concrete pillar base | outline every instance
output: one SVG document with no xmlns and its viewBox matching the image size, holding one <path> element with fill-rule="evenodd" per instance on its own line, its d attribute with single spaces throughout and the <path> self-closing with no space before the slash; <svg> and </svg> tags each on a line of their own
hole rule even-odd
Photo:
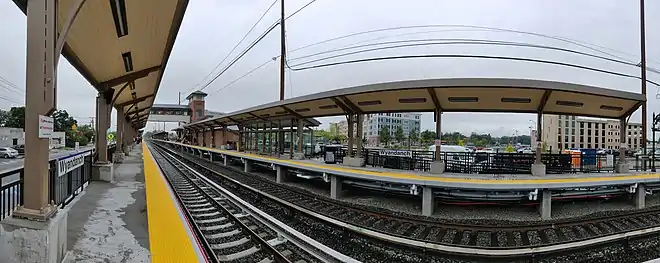
<svg viewBox="0 0 660 263">
<path fill-rule="evenodd" d="M 251 161 L 244 159 L 244 172 L 248 173 L 251 172 L 252 165 Z"/>
<path fill-rule="evenodd" d="M 444 173 L 445 169 L 445 165 L 444 161 L 435 161 L 430 164 L 430 173 L 433 174 L 440 174 Z"/>
<path fill-rule="evenodd" d="M 112 157 L 113 163 L 123 163 L 125 157 L 124 153 L 120 152 L 115 152 Z"/>
<path fill-rule="evenodd" d="M 353 167 L 360 167 L 364 166 L 365 162 L 365 160 L 364 158 L 354 157 L 344 157 L 343 160 L 343 165 Z"/>
<path fill-rule="evenodd" d="M 343 181 L 341 177 L 334 175 L 330 175 L 330 180 L 331 186 L 330 195 L 332 199 L 337 199 L 341 198 L 342 194 L 342 181 Z"/>
<path fill-rule="evenodd" d="M 30 220 L 11 217 L 4 220 L 0 223 L 0 254 L 2 256 L 1 262 L 12 263 L 43 263 L 57 263 L 62 262 L 67 251 L 67 212 L 60 210 L 55 216 L 44 222 Z"/>
<path fill-rule="evenodd" d="M 629 165 L 626 163 L 617 163 L 615 166 L 615 172 L 618 173 L 628 173 L 629 171 Z"/>
<path fill-rule="evenodd" d="M 645 202 L 646 196 L 645 185 L 643 184 L 638 184 L 636 190 L 634 199 L 635 205 L 635 206 L 637 209 L 641 209 L 645 208 Z"/>
<path fill-rule="evenodd" d="M 228 166 L 228 161 L 229 157 L 226 155 L 225 154 L 223 161 L 224 166 Z"/>
<path fill-rule="evenodd" d="M 546 174 L 546 165 L 542 163 L 535 163 L 531 165 L 531 172 L 533 176 L 545 176 Z"/>
<path fill-rule="evenodd" d="M 433 193 L 433 189 L 429 187 L 424 187 L 422 191 L 422 215 L 427 216 L 432 216 L 434 213 L 435 203 Z"/>
<path fill-rule="evenodd" d="M 212 163 L 214 160 L 213 153 L 209 152 L 208 155 L 209 153 L 209 159 Z"/>
<path fill-rule="evenodd" d="M 541 199 L 539 207 L 539 211 L 542 220 L 549 220 L 552 218 L 551 213 L 551 191 L 547 189 L 543 189 Z"/>
<path fill-rule="evenodd" d="M 292 157 L 293 160 L 301 160 L 305 159 L 305 157 L 304 153 L 294 153 Z"/>
<path fill-rule="evenodd" d="M 92 180 L 95 181 L 101 181 L 113 183 L 114 181 L 113 164 L 111 163 L 95 163 L 92 167 Z"/>
<path fill-rule="evenodd" d="M 286 181 L 287 181 L 287 168 L 281 165 L 276 167 L 276 182 L 278 183 L 282 183 Z"/>
</svg>

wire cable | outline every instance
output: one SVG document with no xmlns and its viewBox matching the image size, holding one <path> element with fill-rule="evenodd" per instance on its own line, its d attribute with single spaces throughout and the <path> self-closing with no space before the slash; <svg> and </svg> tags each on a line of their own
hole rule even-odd
<svg viewBox="0 0 660 263">
<path fill-rule="evenodd" d="M 394 49 L 398 48 L 422 46 L 441 45 L 454 45 L 458 44 L 469 45 L 488 45 L 505 46 L 526 47 L 552 50 L 577 54 L 632 66 L 636 66 L 636 64 L 621 60 L 618 60 L 606 57 L 578 51 L 574 50 L 543 45 L 530 44 L 521 42 L 497 41 L 492 40 L 470 39 L 423 39 L 421 40 L 408 40 L 384 42 L 369 44 L 346 48 L 342 48 L 328 51 L 320 52 L 313 54 L 292 59 L 290 60 L 296 60 L 329 53 L 358 48 L 392 44 L 416 42 L 429 42 L 431 43 L 418 43 L 397 45 L 356 51 L 344 53 L 310 61 L 300 63 L 296 65 L 303 65 L 325 60 L 345 56 L 388 49 Z M 449 41 L 447 42 L 432 42 L 433 41 Z"/>
<path fill-rule="evenodd" d="M 310 5 L 316 1 L 317 0 L 312 0 L 312 1 L 308 3 L 290 15 L 285 18 L 285 20 L 287 20 L 291 17 L 295 15 Z"/>
<path fill-rule="evenodd" d="M 420 58 L 465 58 L 486 59 L 507 60 L 522 61 L 557 65 L 577 68 L 592 71 L 636 79 L 640 79 L 642 78 L 632 75 L 606 70 L 574 64 L 562 62 L 529 58 L 511 57 L 498 56 L 476 55 L 441 54 L 428 54 L 426 55 L 414 55 L 398 56 L 376 57 L 370 58 L 336 62 L 299 68 L 294 68 L 299 65 L 292 65 L 291 70 L 295 71 L 299 71 L 341 65 L 375 61 Z M 657 86 L 660 86 L 660 84 L 647 79 L 647 82 L 651 83 Z"/>
<path fill-rule="evenodd" d="M 275 28 L 279 25 L 281 21 L 279 20 L 274 23 L 254 41 L 253 41 L 251 45 L 246 48 L 243 52 L 234 59 L 215 76 L 209 81 L 199 89 L 200 91 L 205 89 L 230 68 L 237 62 L 264 38 Z M 317 0 L 314 0 L 299 9 L 292 14 L 285 18 L 285 20 L 289 18 L 298 13 Z"/>
<path fill-rule="evenodd" d="M 279 0 L 274 0 L 271 4 L 262 14 L 259 18 L 252 26 L 244 35 L 240 40 L 221 61 L 221 62 L 216 65 L 202 80 L 200 83 L 199 83 L 193 88 L 187 91 L 191 91 L 200 86 L 207 79 L 217 70 L 219 66 L 223 64 L 229 57 L 247 37 L 256 27 L 263 19 L 266 15 L 272 8 L 277 2 Z"/>
</svg>

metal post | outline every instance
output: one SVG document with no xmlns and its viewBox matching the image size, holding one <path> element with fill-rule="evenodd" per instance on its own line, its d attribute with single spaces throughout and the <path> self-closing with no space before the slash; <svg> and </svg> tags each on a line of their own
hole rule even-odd
<svg viewBox="0 0 660 263">
<path fill-rule="evenodd" d="M 29 189 L 30 194 L 24 194 L 24 205 L 13 214 L 17 216 L 45 220 L 51 217 L 56 212 L 56 207 L 49 205 L 49 167 L 48 163 L 49 155 L 49 138 L 39 138 L 39 115 L 50 115 L 55 107 L 54 84 L 56 80 L 55 72 L 56 16 L 56 0 L 43 0 L 41 1 L 30 1 L 27 10 L 27 41 L 26 64 L 26 99 L 25 126 L 26 146 L 25 161 L 26 165 L 24 169 L 24 189 Z"/>
<path fill-rule="evenodd" d="M 441 160 L 441 147 L 437 141 L 441 141 L 442 134 L 441 127 L 441 116 L 442 112 L 440 110 L 436 110 L 435 115 L 436 128 L 435 157 L 435 161 L 437 162 Z"/>
<path fill-rule="evenodd" d="M 124 134 L 124 126 L 125 120 L 124 115 L 124 111 L 123 107 L 119 107 L 116 111 L 116 123 L 117 127 L 116 132 L 116 151 L 119 152 L 123 152 L 124 142 L 123 138 Z"/>
<path fill-rule="evenodd" d="M 281 40 L 280 73 L 280 101 L 284 100 L 285 84 L 285 74 L 286 52 L 285 29 L 285 7 L 284 0 L 281 0 L 281 16 L 280 20 L 281 34 Z"/>
<path fill-rule="evenodd" d="M 654 112 L 653 114 L 653 118 L 651 130 L 652 132 L 652 140 L 653 153 L 651 159 L 651 170 L 652 172 L 656 172 L 655 162 L 656 150 L 656 143 L 655 145 L 656 140 L 655 136 L 656 130 L 656 120 L 657 116 Z"/>
<path fill-rule="evenodd" d="M 291 119 L 290 132 L 290 139 L 289 137 L 290 145 L 290 149 L 289 154 L 291 159 L 293 159 L 294 145 L 293 141 L 294 131 L 294 119 Z"/>
<path fill-rule="evenodd" d="M 364 115 L 362 114 L 358 114 L 357 117 L 357 138 L 356 145 L 357 143 L 356 157 L 360 158 L 362 155 L 363 139 L 363 126 L 362 124 L 364 120 Z"/>
<path fill-rule="evenodd" d="M 641 80 L 642 82 L 641 87 L 641 91 L 642 95 L 646 98 L 646 83 L 647 79 L 646 70 L 646 55 L 645 32 L 645 27 L 644 0 L 640 0 L 640 24 L 641 62 L 640 64 L 641 68 Z M 642 105 L 642 135 L 641 142 L 643 149 L 643 153 L 646 157 L 647 153 L 646 139 L 647 133 L 647 101 L 645 100 Z"/>
<path fill-rule="evenodd" d="M 347 130 L 348 135 L 347 152 L 347 156 L 345 157 L 353 157 L 353 145 L 354 135 L 353 131 L 354 127 L 354 114 L 350 113 L 347 118 L 348 126 L 348 132 Z"/>
<path fill-rule="evenodd" d="M 108 112 L 111 110 L 111 106 L 108 103 L 103 93 L 99 93 L 96 99 L 97 99 L 98 117 L 97 116 L 98 125 L 99 129 L 97 130 L 98 140 L 97 138 L 98 159 L 98 163 L 103 164 L 108 163 L 107 148 L 107 128 L 108 130 L 110 120 Z"/>
<path fill-rule="evenodd" d="M 304 123 L 302 119 L 298 119 L 298 125 L 297 132 L 297 136 L 298 152 L 304 154 L 304 145 L 303 141 L 304 129 Z"/>
<path fill-rule="evenodd" d="M 536 147 L 535 164 L 542 164 L 542 152 L 543 148 L 541 140 L 542 140 L 542 113 L 538 111 L 537 116 L 537 123 L 536 121 L 537 127 L 537 133 L 536 140 L 538 145 Z"/>
</svg>

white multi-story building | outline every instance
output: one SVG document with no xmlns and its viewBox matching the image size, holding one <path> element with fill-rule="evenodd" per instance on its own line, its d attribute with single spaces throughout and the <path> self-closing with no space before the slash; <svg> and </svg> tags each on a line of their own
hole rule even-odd
<svg viewBox="0 0 660 263">
<path fill-rule="evenodd" d="M 378 114 L 370 114 L 366 115 L 363 125 L 363 138 L 367 138 L 367 145 L 378 145 L 380 142 L 379 138 L 381 129 L 386 126 L 389 128 L 390 135 L 393 137 L 398 127 L 402 128 L 404 136 L 407 138 L 414 129 L 419 135 L 421 126 L 421 113 L 380 113 Z"/>
<path fill-rule="evenodd" d="M 564 149 L 579 148 L 612 149 L 618 149 L 621 144 L 625 143 L 629 149 L 636 151 L 642 147 L 642 137 L 644 134 L 639 123 L 628 123 L 626 130 L 626 141 L 620 142 L 620 137 L 619 133 L 620 129 L 620 122 L 617 120 L 604 120 L 584 118 L 578 118 L 574 116 L 554 115 L 543 115 L 543 122 L 542 139 L 553 152 Z"/>
<path fill-rule="evenodd" d="M 8 147 L 25 144 L 24 143 L 24 134 L 23 129 L 19 128 L 0 127 L 0 147 Z"/>
</svg>

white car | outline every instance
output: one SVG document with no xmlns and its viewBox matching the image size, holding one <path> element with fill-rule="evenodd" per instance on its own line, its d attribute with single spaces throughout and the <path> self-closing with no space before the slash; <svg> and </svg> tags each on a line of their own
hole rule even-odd
<svg viewBox="0 0 660 263">
<path fill-rule="evenodd" d="M 15 158 L 19 155 L 18 151 L 9 147 L 0 147 L 0 157 L 5 158 Z"/>
</svg>

